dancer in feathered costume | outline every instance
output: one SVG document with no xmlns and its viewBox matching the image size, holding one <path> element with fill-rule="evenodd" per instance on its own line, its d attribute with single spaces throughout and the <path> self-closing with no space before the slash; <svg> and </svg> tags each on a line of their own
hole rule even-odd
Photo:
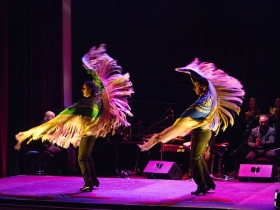
<svg viewBox="0 0 280 210">
<path fill-rule="evenodd" d="M 88 74 L 92 75 L 94 81 L 88 81 L 84 83 L 82 91 L 85 98 L 84 98 L 73 105 L 65 109 L 61 113 L 51 120 L 41 125 L 24 132 L 21 132 L 16 135 L 17 144 L 15 145 L 15 149 L 19 150 L 22 142 L 28 139 L 28 143 L 33 140 L 49 141 L 52 143 L 64 148 L 68 148 L 71 143 L 74 147 L 79 146 L 79 153 L 78 160 L 81 171 L 84 177 L 85 184 L 81 191 L 91 191 L 94 185 L 98 187 L 99 182 L 96 176 L 93 163 L 91 159 L 91 154 L 96 137 L 104 137 L 111 131 L 113 135 L 115 130 L 121 126 L 127 127 L 131 125 L 127 121 L 126 116 L 133 116 L 129 105 L 127 99 L 134 92 L 129 77 L 129 73 L 121 74 L 122 70 L 121 66 L 118 66 L 116 61 L 106 53 L 105 45 L 101 44 L 98 48 L 92 47 L 87 54 L 83 56 L 82 61 L 83 65 L 86 69 Z"/>
<path fill-rule="evenodd" d="M 215 184 L 210 176 L 209 172 L 203 158 L 204 153 L 211 136 L 211 131 L 214 131 L 217 135 L 220 129 L 225 130 L 229 124 L 234 125 L 234 115 L 240 113 L 240 109 L 245 93 L 242 84 L 236 79 L 230 76 L 220 69 L 217 69 L 213 63 L 200 62 L 197 58 L 194 61 L 185 67 L 175 69 L 176 71 L 189 74 L 194 85 L 194 90 L 199 97 L 198 100 L 183 112 L 173 125 L 167 128 L 160 133 L 154 135 L 146 142 L 139 146 L 142 152 L 148 150 L 159 142 L 165 143 L 176 137 L 186 135 L 192 132 L 193 136 L 190 157 L 191 165 L 194 175 L 194 180 L 198 186 L 197 190 L 191 193 L 197 195 L 201 193 L 204 194 L 211 189 L 215 189 Z"/>
</svg>

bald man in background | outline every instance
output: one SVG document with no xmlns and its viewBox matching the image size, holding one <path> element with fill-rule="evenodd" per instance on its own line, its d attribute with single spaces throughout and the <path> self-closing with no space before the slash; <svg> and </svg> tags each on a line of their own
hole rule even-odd
<svg viewBox="0 0 280 210">
<path fill-rule="evenodd" d="M 57 152 L 61 152 L 61 148 L 58 147 L 48 141 L 44 141 L 43 143 L 42 141 L 42 148 L 52 153 L 53 154 L 55 154 Z M 51 111 L 47 111 L 44 116 L 43 120 L 40 123 L 40 125 L 54 118 L 55 117 L 55 113 Z"/>
</svg>

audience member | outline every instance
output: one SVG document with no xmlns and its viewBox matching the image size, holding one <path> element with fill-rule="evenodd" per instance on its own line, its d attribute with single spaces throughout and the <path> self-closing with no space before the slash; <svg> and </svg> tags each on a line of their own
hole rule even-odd
<svg viewBox="0 0 280 210">
<path fill-rule="evenodd" d="M 58 147 L 48 141 L 43 141 L 41 147 L 42 145 L 42 149 L 43 149 L 50 152 L 53 155 L 58 152 L 61 152 L 61 148 Z M 55 113 L 51 111 L 47 111 L 44 116 L 43 120 L 40 123 L 40 125 L 46 122 L 47 122 L 55 117 Z"/>
<path fill-rule="evenodd" d="M 51 155 L 53 160 L 52 163 L 52 173 L 55 174 L 61 174 L 65 169 L 67 161 L 66 152 L 65 150 L 52 143 L 48 141 L 43 141 L 41 144 L 41 149 L 43 152 L 47 152 Z M 40 125 L 49 121 L 54 118 L 56 117 L 55 113 L 51 111 L 47 111 L 44 116 L 43 120 L 40 123 Z"/>
<path fill-rule="evenodd" d="M 268 112 L 269 120 L 269 125 L 275 129 L 276 135 L 276 147 L 280 147 L 280 142 L 279 138 L 280 134 L 279 132 L 280 126 L 279 127 L 280 113 L 280 97 L 276 97 L 274 102 L 274 106 L 270 107 Z"/>
<path fill-rule="evenodd" d="M 248 147 L 249 145 L 251 151 L 247 154 L 246 159 L 247 163 L 255 163 L 255 160 L 260 157 L 264 157 L 268 158 L 270 163 L 273 164 L 276 156 L 275 151 L 271 150 L 275 148 L 274 144 L 275 142 L 275 138 L 276 132 L 275 134 L 275 129 L 269 126 L 269 117 L 266 115 L 261 115 L 259 121 L 259 126 L 255 128 L 253 128 L 250 135 L 248 139 Z"/>
<path fill-rule="evenodd" d="M 279 107 L 280 109 L 280 97 L 276 97 L 274 102 L 274 106 L 270 107 L 268 113 L 269 118 L 269 122 L 270 126 L 276 129 L 279 122 L 280 116 Z"/>
<path fill-rule="evenodd" d="M 251 132 L 251 130 L 259 125 L 259 118 L 262 113 L 260 109 L 259 109 L 257 105 L 257 101 L 255 97 L 251 97 L 248 102 L 249 108 L 247 112 L 245 112 L 245 121 L 246 129 L 244 133 L 245 135 L 249 135 Z"/>
<path fill-rule="evenodd" d="M 43 150 L 50 152 L 51 156 L 52 154 L 54 159 L 53 164 L 53 170 L 54 174 L 62 174 L 60 173 L 66 174 L 73 175 L 77 174 L 77 163 L 76 158 L 77 160 L 77 154 L 76 150 L 77 149 L 72 146 L 71 146 L 66 150 L 55 145 L 48 141 L 44 141 L 41 146 Z M 40 124 L 47 122 L 52 119 L 56 116 L 54 112 L 48 110 L 45 114 L 44 118 L 41 122 Z"/>
</svg>

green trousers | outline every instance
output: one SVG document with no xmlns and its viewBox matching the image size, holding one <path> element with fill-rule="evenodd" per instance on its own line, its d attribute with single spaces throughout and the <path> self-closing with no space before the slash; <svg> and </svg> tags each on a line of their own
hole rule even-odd
<svg viewBox="0 0 280 210">
<path fill-rule="evenodd" d="M 78 155 L 78 163 L 85 182 L 85 186 L 91 186 L 92 184 L 92 180 L 94 180 L 97 178 L 94 166 L 94 163 L 91 156 L 96 138 L 95 136 L 86 136 L 82 138 L 79 146 Z"/>
<path fill-rule="evenodd" d="M 198 128 L 193 130 L 193 134 L 192 139 L 190 157 L 190 161 L 193 173 L 193 178 L 198 187 L 205 185 L 212 185 L 213 181 L 211 177 L 204 159 L 204 154 L 206 150 L 207 144 L 208 144 L 212 134 L 211 130 L 207 129 L 204 130 L 200 128 Z"/>
</svg>

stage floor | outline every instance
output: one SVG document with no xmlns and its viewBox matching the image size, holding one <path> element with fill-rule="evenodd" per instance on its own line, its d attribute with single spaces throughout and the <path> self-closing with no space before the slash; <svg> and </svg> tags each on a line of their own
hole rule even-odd
<svg viewBox="0 0 280 210">
<path fill-rule="evenodd" d="M 152 179 L 148 179 L 144 177 L 131 176 L 127 178 L 110 178 L 100 177 L 100 186 L 91 192 L 80 193 L 79 188 L 83 186 L 83 181 L 82 177 L 68 176 L 19 175 L 0 179 L 0 209 L 100 209 L 162 209 L 166 208 L 205 209 L 257 209 L 270 210 L 274 209 L 274 199 L 275 191 L 280 188 L 280 182 L 270 183 L 246 182 L 240 182 L 237 180 L 215 180 L 216 184 L 216 190 L 210 191 L 205 195 L 196 196 L 189 194 L 196 189 L 196 185 L 194 181 L 178 180 Z"/>
</svg>

